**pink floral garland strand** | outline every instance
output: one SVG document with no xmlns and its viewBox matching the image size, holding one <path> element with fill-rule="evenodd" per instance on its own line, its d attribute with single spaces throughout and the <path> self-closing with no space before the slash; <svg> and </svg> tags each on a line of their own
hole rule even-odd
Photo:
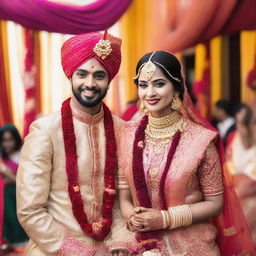
<svg viewBox="0 0 256 256">
<path fill-rule="evenodd" d="M 62 125 L 66 158 L 66 171 L 68 179 L 68 188 L 70 199 L 71 200 L 73 213 L 81 228 L 85 234 L 97 240 L 104 240 L 110 231 L 112 223 L 112 212 L 116 192 L 115 179 L 117 162 L 116 151 L 116 145 L 113 121 L 111 113 L 105 104 L 103 104 L 104 112 L 104 124 L 106 139 L 106 159 L 104 177 L 105 188 L 103 196 L 102 215 L 103 219 L 99 222 L 90 224 L 87 219 L 87 216 L 84 210 L 84 206 L 83 201 L 79 187 L 77 152 L 72 113 L 70 106 L 70 98 L 63 103 L 61 111 L 62 117 Z M 97 224 L 98 229 L 94 230 L 93 228 L 93 224 Z"/>
<path fill-rule="evenodd" d="M 133 160 L 132 164 L 133 178 L 136 190 L 136 194 L 141 207 L 152 208 L 152 204 L 147 187 L 144 169 L 143 162 L 143 153 L 145 137 L 145 130 L 148 123 L 148 116 L 144 116 L 139 125 L 136 131 L 133 147 Z M 167 210 L 167 205 L 164 187 L 165 187 L 165 180 L 177 147 L 179 143 L 181 132 L 177 131 L 174 136 L 170 149 L 168 153 L 166 165 L 160 181 L 160 185 L 159 189 L 161 204 L 161 208 Z M 150 232 L 142 232 L 138 233 L 136 237 L 137 241 L 142 243 L 145 250 L 149 250 L 154 249 L 158 247 L 158 238 L 161 232 L 157 231 L 152 231 Z"/>
</svg>

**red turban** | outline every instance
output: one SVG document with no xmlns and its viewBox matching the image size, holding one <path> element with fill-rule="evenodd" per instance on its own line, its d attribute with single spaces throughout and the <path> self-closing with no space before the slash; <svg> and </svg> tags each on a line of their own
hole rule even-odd
<svg viewBox="0 0 256 256">
<path fill-rule="evenodd" d="M 111 35 L 106 32 L 104 35 L 98 32 L 92 32 L 94 33 L 89 33 L 77 35 L 67 40 L 63 45 L 61 49 L 61 59 L 62 65 L 64 72 L 68 78 L 71 78 L 72 74 L 84 63 L 90 59 L 93 58 L 97 59 L 106 70 L 108 75 L 109 82 L 114 78 L 118 71 L 120 66 L 121 60 L 121 53 L 120 49 L 121 45 L 121 39 L 118 38 Z"/>
</svg>

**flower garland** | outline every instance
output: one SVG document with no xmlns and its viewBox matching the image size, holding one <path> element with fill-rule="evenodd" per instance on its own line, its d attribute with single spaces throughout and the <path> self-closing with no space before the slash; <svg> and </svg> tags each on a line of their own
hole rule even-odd
<svg viewBox="0 0 256 256">
<path fill-rule="evenodd" d="M 104 124 L 106 139 L 106 153 L 107 155 L 105 164 L 104 181 L 105 187 L 103 196 L 102 213 L 102 220 L 94 223 L 88 223 L 87 216 L 84 210 L 84 205 L 80 190 L 79 184 L 76 139 L 74 129 L 72 113 L 70 105 L 70 98 L 69 100 L 64 101 L 61 109 L 62 121 L 62 126 L 66 159 L 66 171 L 68 179 L 68 189 L 70 200 L 71 200 L 73 213 L 83 232 L 87 235 L 97 240 L 104 240 L 110 231 L 112 222 L 112 212 L 116 192 L 115 179 L 117 162 L 116 151 L 116 145 L 113 121 L 111 113 L 107 106 L 103 102 L 104 114 Z"/>
<path fill-rule="evenodd" d="M 147 126 L 148 122 L 148 116 L 144 116 L 139 125 L 136 131 L 135 136 L 133 147 L 133 159 L 132 166 L 133 178 L 136 190 L 136 194 L 141 207 L 152 208 L 152 203 L 149 194 L 147 186 L 146 181 L 143 164 L 143 152 L 145 136 L 145 130 Z M 165 181 L 173 158 L 181 136 L 181 132 L 178 130 L 174 135 L 171 146 L 168 153 L 166 165 L 160 181 L 159 191 L 161 203 L 161 209 L 165 210 L 168 208 L 167 205 L 164 186 L 165 186 Z M 158 239 L 155 238 L 161 233 L 158 231 L 152 231 L 150 232 L 142 232 L 138 233 L 136 237 L 137 241 L 142 243 L 145 250 L 151 250 L 157 248 Z"/>
</svg>

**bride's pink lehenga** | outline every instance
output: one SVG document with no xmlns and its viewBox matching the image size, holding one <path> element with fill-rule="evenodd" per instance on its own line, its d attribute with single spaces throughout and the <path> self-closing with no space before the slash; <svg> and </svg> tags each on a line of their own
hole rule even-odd
<svg viewBox="0 0 256 256">
<path fill-rule="evenodd" d="M 219 217 L 209 221 L 172 230 L 166 230 L 161 233 L 161 241 L 164 246 L 166 255 L 213 256 L 221 255 L 226 256 L 251 255 L 256 255 L 251 240 L 245 220 L 240 206 L 233 188 L 231 176 L 223 164 L 223 149 L 218 135 L 208 122 L 200 117 L 194 109 L 189 95 L 185 91 L 183 106 L 180 111 L 183 128 L 180 140 L 166 178 L 164 188 L 168 207 L 184 205 L 186 196 L 198 190 L 208 196 L 223 193 L 224 199 L 224 207 L 223 212 Z M 160 179 L 165 166 L 168 152 L 172 141 L 172 137 L 155 139 L 148 136 L 146 131 L 146 137 L 144 145 L 143 160 L 145 175 L 148 189 L 154 209 L 161 209 L 159 191 Z M 134 205 L 139 206 L 138 200 L 134 183 L 132 170 L 133 150 L 133 144 L 136 130 L 140 121 L 128 123 L 121 137 L 122 142 L 121 144 L 119 162 L 119 184 L 121 189 L 128 185 L 133 199 Z M 165 130 L 161 130 L 163 135 Z"/>
</svg>

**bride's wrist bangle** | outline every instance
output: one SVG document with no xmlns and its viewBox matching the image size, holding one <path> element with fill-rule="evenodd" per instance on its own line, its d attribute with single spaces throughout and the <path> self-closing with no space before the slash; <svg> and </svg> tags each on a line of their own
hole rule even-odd
<svg viewBox="0 0 256 256">
<path fill-rule="evenodd" d="M 192 224 L 192 222 L 193 218 L 191 209 L 190 209 L 189 205 L 180 205 L 182 206 L 170 207 L 168 210 L 168 211 L 170 215 L 170 224 L 169 228 L 172 229 L 174 229 L 180 227 L 188 226 Z"/>
<path fill-rule="evenodd" d="M 163 225 L 163 229 L 164 229 L 168 228 L 170 224 L 170 220 L 168 212 L 164 210 L 161 210 Z"/>
</svg>

